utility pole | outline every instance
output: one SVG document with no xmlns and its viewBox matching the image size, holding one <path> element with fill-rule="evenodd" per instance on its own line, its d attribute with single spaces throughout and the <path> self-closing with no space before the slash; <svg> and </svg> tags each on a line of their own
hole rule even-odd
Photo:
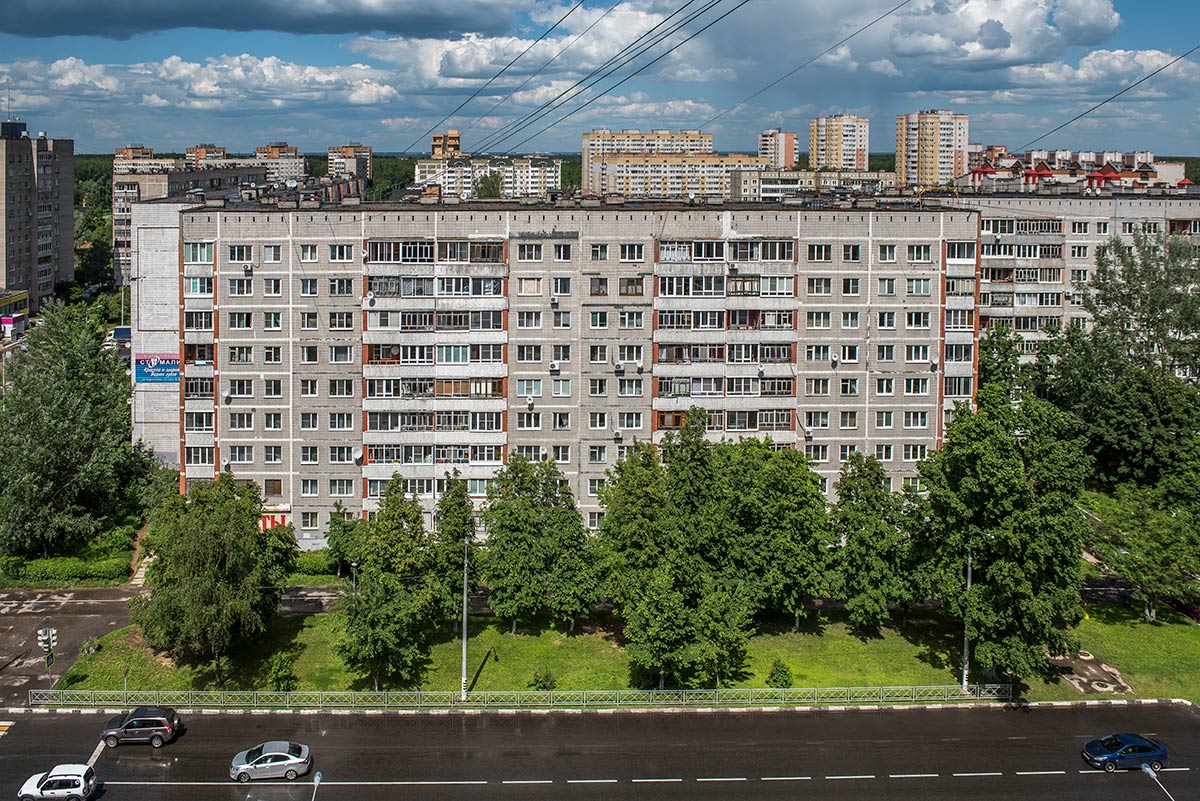
<svg viewBox="0 0 1200 801">
<path fill-rule="evenodd" d="M 972 554 L 968 548 L 967 553 L 966 580 L 966 595 L 964 596 L 963 623 L 964 630 L 963 635 L 962 678 L 962 691 L 967 693 L 968 687 L 969 656 L 968 611 L 970 602 L 969 597 L 972 579 Z"/>
<path fill-rule="evenodd" d="M 462 538 L 462 696 L 461 700 L 467 700 L 467 561 L 470 554 L 470 534 Z"/>
</svg>

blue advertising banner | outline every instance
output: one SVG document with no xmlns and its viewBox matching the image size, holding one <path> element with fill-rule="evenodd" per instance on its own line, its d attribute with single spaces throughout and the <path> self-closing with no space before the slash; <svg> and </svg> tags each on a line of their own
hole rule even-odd
<svg viewBox="0 0 1200 801">
<path fill-rule="evenodd" d="M 135 383 L 178 383 L 180 371 L 180 361 L 178 353 L 148 354 L 139 353 L 134 355 Z"/>
</svg>

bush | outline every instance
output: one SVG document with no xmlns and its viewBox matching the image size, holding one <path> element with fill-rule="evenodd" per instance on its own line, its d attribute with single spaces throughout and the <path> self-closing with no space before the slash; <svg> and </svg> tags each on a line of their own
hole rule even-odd
<svg viewBox="0 0 1200 801">
<path fill-rule="evenodd" d="M 788 665 L 778 658 L 776 658 L 773 663 L 766 683 L 769 687 L 782 689 L 791 688 L 793 681 L 793 677 Z"/>
<path fill-rule="evenodd" d="M 300 551 L 296 556 L 294 572 L 298 574 L 309 575 L 320 575 L 331 574 L 336 571 L 336 566 L 327 548 L 313 551 Z"/>
<path fill-rule="evenodd" d="M 555 689 L 556 685 L 556 678 L 552 672 L 547 668 L 542 667 L 536 670 L 531 681 L 529 686 L 534 689 L 546 691 L 551 691 Z"/>
<path fill-rule="evenodd" d="M 101 534 L 89 550 L 97 556 L 113 556 L 134 550 L 137 536 L 137 527 L 132 525 L 121 525 L 108 530 Z"/>
<path fill-rule="evenodd" d="M 273 690 L 281 692 L 288 692 L 295 689 L 296 681 L 293 670 L 293 659 L 289 654 L 282 652 L 277 652 L 272 657 L 269 664 L 267 680 L 268 684 Z"/>
<path fill-rule="evenodd" d="M 25 562 L 22 557 L 9 555 L 0 557 L 0 576 L 12 579 L 17 579 L 21 578 Z"/>
<path fill-rule="evenodd" d="M 130 570 L 129 558 L 122 556 L 90 561 L 75 557 L 57 557 L 28 560 L 21 565 L 18 576 L 9 572 L 10 566 L 5 564 L 5 575 L 30 581 L 42 581 L 66 584 L 88 580 L 116 581 L 128 577 Z"/>
</svg>

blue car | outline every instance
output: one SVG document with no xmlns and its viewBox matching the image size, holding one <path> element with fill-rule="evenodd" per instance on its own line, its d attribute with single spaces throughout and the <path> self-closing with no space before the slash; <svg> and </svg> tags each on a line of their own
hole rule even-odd
<svg viewBox="0 0 1200 801">
<path fill-rule="evenodd" d="M 1128 733 L 1115 733 L 1089 742 L 1083 747 L 1082 756 L 1092 767 L 1110 772 L 1120 769 L 1140 769 L 1142 765 L 1147 765 L 1156 772 L 1168 763 L 1168 750 L 1162 742 L 1150 737 Z"/>
</svg>

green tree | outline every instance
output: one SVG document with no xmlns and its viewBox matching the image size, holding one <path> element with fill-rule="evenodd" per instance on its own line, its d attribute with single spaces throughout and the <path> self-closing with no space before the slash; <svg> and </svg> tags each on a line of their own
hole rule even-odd
<svg viewBox="0 0 1200 801">
<path fill-rule="evenodd" d="M 900 603 L 909 597 L 911 591 L 905 568 L 908 536 L 898 521 L 898 501 L 886 487 L 886 473 L 876 458 L 855 454 L 844 464 L 836 488 L 839 497 L 830 514 L 834 537 L 842 544 L 836 553 L 837 576 L 840 586 L 838 595 L 845 600 L 848 617 L 853 625 L 862 630 L 878 632 L 890 619 L 889 604 Z"/>
<path fill-rule="evenodd" d="M 372 167 L 373 175 L 371 183 L 367 191 L 367 198 L 371 200 L 386 200 L 391 199 L 393 192 L 403 189 L 411 185 L 414 179 L 415 163 L 414 159 L 396 156 L 376 155 L 373 159 Z"/>
<path fill-rule="evenodd" d="M 576 190 L 582 188 L 582 161 L 581 157 L 568 157 L 563 159 L 561 171 L 561 187 L 565 190 Z"/>
<path fill-rule="evenodd" d="M 343 567 L 348 567 L 353 563 L 366 563 L 363 553 L 366 522 L 359 518 L 347 518 L 341 501 L 335 501 L 334 508 L 330 516 L 326 534 L 326 541 L 330 558 L 336 565 L 337 575 L 341 576 Z"/>
<path fill-rule="evenodd" d="M 691 658 L 692 670 L 688 680 L 694 686 L 706 688 L 726 686 L 742 677 L 747 659 L 749 640 L 753 632 L 752 620 L 754 605 L 749 593 L 749 583 L 738 581 L 724 584 L 707 577 L 695 602 L 693 616 L 696 641 L 693 645 Z"/>
<path fill-rule="evenodd" d="M 1169 599 L 1192 600 L 1200 596 L 1200 585 L 1195 572 L 1200 562 L 1200 540 L 1195 517 L 1187 510 L 1168 506 L 1162 491 L 1156 488 L 1122 486 L 1116 493 L 1117 508 L 1098 525 L 1092 543 L 1092 550 L 1109 569 L 1126 579 L 1132 587 L 1134 599 L 1143 605 L 1145 621 L 1154 623 L 1159 603 Z"/>
<path fill-rule="evenodd" d="M 71 552 L 134 510 L 151 463 L 143 451 L 130 445 L 129 379 L 115 353 L 100 346 L 103 326 L 92 307 L 63 307 L 54 303 L 44 308 L 43 323 L 27 335 L 28 350 L 18 350 L 5 365 L 3 390 L 0 394 L 0 519 L 0 547 L 11 553 L 44 556 Z"/>
<path fill-rule="evenodd" d="M 777 657 L 772 663 L 771 669 L 766 682 L 767 686 L 773 688 L 786 689 L 792 687 L 793 681 L 793 676 L 791 671 L 787 664 Z"/>
<path fill-rule="evenodd" d="M 464 543 L 468 542 L 468 565 L 478 573 L 479 548 L 475 541 L 476 523 L 474 506 L 469 496 L 467 482 L 456 469 L 451 473 L 445 473 L 445 490 L 439 497 L 435 512 L 436 530 L 434 540 L 436 570 L 443 583 L 449 615 L 454 615 L 460 599 Z"/>
<path fill-rule="evenodd" d="M 626 650 L 635 682 L 644 683 L 651 679 L 662 690 L 668 681 L 677 686 L 682 685 L 691 673 L 695 636 L 694 617 L 686 585 L 682 586 L 681 565 L 666 561 L 646 573 L 644 589 L 624 607 Z"/>
<path fill-rule="evenodd" d="M 1021 677 L 1036 674 L 1045 668 L 1045 651 L 1056 656 L 1072 652 L 1076 646 L 1067 632 L 1082 616 L 1079 587 L 1082 540 L 1085 525 L 1075 506 L 1090 466 L 1081 440 L 1072 437 L 1063 414 L 1043 401 L 1027 397 L 1017 409 L 999 388 L 993 385 L 980 388 L 977 411 L 959 403 L 942 447 L 919 466 L 928 490 L 928 527 L 919 533 L 927 539 L 922 550 L 930 560 L 933 589 L 951 614 L 964 619 L 974 648 L 974 664 L 990 672 L 1005 671 Z M 974 573 L 970 592 L 965 592 L 965 563 L 969 553 Z"/>
<path fill-rule="evenodd" d="M 1021 338 L 1009 327 L 995 327 L 979 340 L 979 361 L 978 376 L 979 386 L 993 384 L 1001 387 L 1009 397 L 1015 397 L 1019 388 L 1023 383 L 1020 355 Z"/>
<path fill-rule="evenodd" d="M 131 600 L 134 622 L 141 626 L 148 641 L 157 647 L 193 656 L 204 655 L 212 659 L 216 681 L 222 683 L 221 660 L 233 644 L 261 633 L 277 610 L 286 577 L 293 570 L 297 548 L 291 526 L 278 526 L 261 531 L 263 503 L 257 484 L 250 482 L 238 486 L 229 474 L 222 472 L 214 482 L 193 484 L 186 495 L 167 495 L 155 515 L 146 543 L 157 556 L 146 575 L 151 594 Z"/>
<path fill-rule="evenodd" d="M 76 214 L 74 234 L 75 252 L 75 279 L 77 283 L 86 286 L 97 284 L 111 285 L 113 281 L 112 244 L 111 216 L 99 205 L 92 205 Z"/>
<path fill-rule="evenodd" d="M 484 198 L 500 198 L 503 194 L 503 175 L 499 172 L 493 172 L 485 175 L 475 180 L 473 189 L 475 197 Z"/>
</svg>

